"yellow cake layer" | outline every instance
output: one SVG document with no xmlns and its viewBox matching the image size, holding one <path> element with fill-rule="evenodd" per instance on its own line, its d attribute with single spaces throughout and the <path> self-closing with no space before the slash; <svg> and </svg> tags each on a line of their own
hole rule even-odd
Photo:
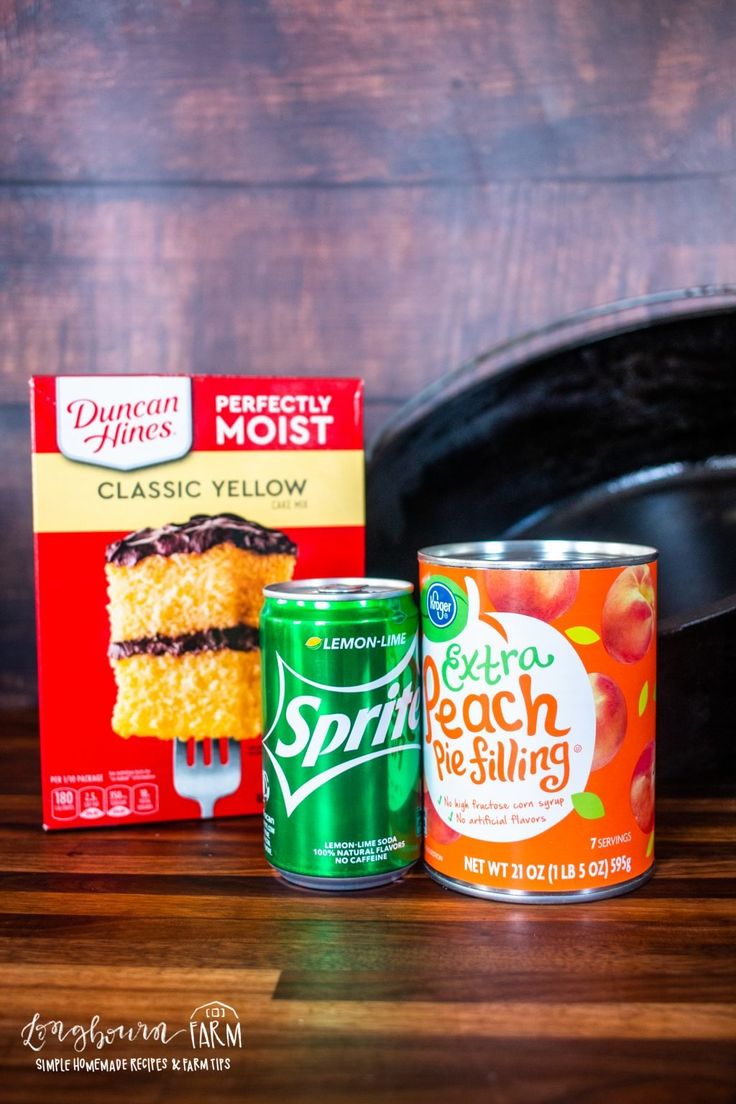
<svg viewBox="0 0 736 1104">
<path fill-rule="evenodd" d="M 225 542 L 203 553 L 177 553 L 170 556 L 152 555 L 131 566 L 106 565 L 112 641 L 137 640 L 157 635 L 180 636 L 214 627 L 223 628 L 243 623 L 257 628 L 262 601 L 262 588 L 266 585 L 291 579 L 296 558 L 287 554 L 258 555 Z"/>
<path fill-rule="evenodd" d="M 204 652 L 179 656 L 155 656 L 137 655 L 112 662 L 118 692 L 112 720 L 113 730 L 120 736 L 153 736 L 161 739 L 220 738 L 253 739 L 261 733 L 260 684 L 260 650 L 242 652 L 224 650 L 216 652 Z"/>
</svg>

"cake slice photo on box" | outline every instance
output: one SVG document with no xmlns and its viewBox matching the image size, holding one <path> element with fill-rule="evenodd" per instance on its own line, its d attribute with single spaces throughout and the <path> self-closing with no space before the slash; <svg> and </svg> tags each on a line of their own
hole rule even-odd
<svg viewBox="0 0 736 1104">
<path fill-rule="evenodd" d="M 292 579 L 298 548 L 283 532 L 258 525 L 233 513 L 214 516 L 194 515 L 188 521 L 135 531 L 106 547 L 106 569 L 111 637 L 109 656 L 118 690 L 111 723 L 114 732 L 123 737 L 154 737 L 165 740 L 256 739 L 261 733 L 259 620 L 264 586 Z"/>
</svg>

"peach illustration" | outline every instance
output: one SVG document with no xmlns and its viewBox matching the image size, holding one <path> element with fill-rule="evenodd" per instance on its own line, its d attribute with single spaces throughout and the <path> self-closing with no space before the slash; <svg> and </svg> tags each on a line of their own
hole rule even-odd
<svg viewBox="0 0 736 1104">
<path fill-rule="evenodd" d="M 649 647 L 653 637 L 655 621 L 655 603 L 653 582 L 648 567 L 643 565 L 623 569 L 609 590 L 602 609 L 602 642 L 607 652 L 621 663 L 632 663 L 642 659 Z"/>
<path fill-rule="evenodd" d="M 429 837 L 438 844 L 449 844 L 460 838 L 460 833 L 449 827 L 439 815 L 427 791 L 424 793 L 424 804 L 426 817 L 425 836 Z"/>
<path fill-rule="evenodd" d="M 627 710 L 625 698 L 619 686 L 609 677 L 600 673 L 591 673 L 589 677 L 593 692 L 596 715 L 596 733 L 594 755 L 590 771 L 596 771 L 609 763 L 617 753 L 624 740 L 627 727 Z"/>
<path fill-rule="evenodd" d="M 641 830 L 647 835 L 651 832 L 654 822 L 655 792 L 655 746 L 653 740 L 645 748 L 640 757 L 633 772 L 630 793 L 631 808 L 635 819 Z"/>
<path fill-rule="evenodd" d="M 549 622 L 559 617 L 571 607 L 577 595 L 579 583 L 579 570 L 545 570 L 531 571 L 504 569 L 496 569 L 487 573 L 485 582 L 488 596 L 497 611 L 519 613 Z"/>
</svg>

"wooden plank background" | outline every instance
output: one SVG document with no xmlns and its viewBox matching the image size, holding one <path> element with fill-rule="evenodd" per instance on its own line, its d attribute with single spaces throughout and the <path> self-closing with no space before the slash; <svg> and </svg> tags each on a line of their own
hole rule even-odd
<svg viewBox="0 0 736 1104">
<path fill-rule="evenodd" d="M 370 436 L 403 400 L 499 341 L 593 304 L 666 288 L 735 280 L 736 268 L 736 7 L 728 0 L 493 0 L 381 0 L 236 0 L 142 3 L 131 0 L 0 0 L 0 646 L 0 704 L 23 706 L 34 701 L 34 677 L 26 388 L 30 373 L 170 371 L 365 375 Z"/>
</svg>

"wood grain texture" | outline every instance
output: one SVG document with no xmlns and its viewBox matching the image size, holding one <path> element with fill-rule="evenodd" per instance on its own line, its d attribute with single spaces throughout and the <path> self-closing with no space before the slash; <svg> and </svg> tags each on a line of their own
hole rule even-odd
<svg viewBox="0 0 736 1104">
<path fill-rule="evenodd" d="M 589 305 L 635 294 L 639 289 L 727 280 L 736 254 L 736 183 L 687 181 L 604 185 L 501 185 L 470 189 L 355 190 L 216 194 L 185 188 L 163 194 L 137 189 L 9 189 L 0 200 L 0 397 L 0 450 L 3 459 L 0 516 L 7 520 L 8 544 L 0 580 L 0 604 L 8 614 L 0 625 L 0 692 L 6 705 L 31 704 L 35 694 L 26 382 L 30 373 L 172 371 L 329 375 L 357 372 L 367 379 L 366 435 L 369 441 L 399 403 L 450 369 L 523 328 L 540 326 Z"/>
<path fill-rule="evenodd" d="M 736 115 L 734 111 L 736 12 L 728 0 L 703 0 L 690 4 L 628 0 L 609 6 L 585 0 L 530 0 L 360 4 L 357 0 L 240 0 L 140 3 L 103 0 L 0 0 L 0 520 L 7 543 L 0 562 L 0 702 L 30 705 L 35 696 L 26 416 L 27 377 L 33 373 L 170 371 L 364 375 L 369 437 L 404 399 L 495 344 L 591 305 L 669 287 L 726 282 L 736 277 Z"/>
<path fill-rule="evenodd" d="M 728 180 L 590 185 L 520 184 L 448 189 L 336 190 L 216 193 L 187 188 L 161 193 L 143 189 L 11 189 L 0 193 L 0 392 L 3 401 L 25 402 L 28 376 L 34 372 L 170 372 L 333 375 L 357 372 L 367 377 L 369 399 L 398 401 L 501 340 L 590 306 L 652 289 L 727 281 L 736 258 L 736 178 Z"/>
<path fill-rule="evenodd" d="M 431 4 L 392 2 L 367 5 L 356 0 L 270 0 L 142 4 L 92 0 L 55 4 L 48 0 L 5 0 L 0 7 L 0 146 L 5 152 L 1 175 L 11 180 L 174 180 L 255 184 L 438 181 L 635 176 L 732 172 L 736 167 L 733 121 L 733 60 L 736 47 L 736 12 L 728 0 L 673 4 L 664 0 L 622 0 L 614 6 L 583 0 L 515 0 L 487 5 L 474 0 L 438 0 Z"/>
<path fill-rule="evenodd" d="M 5 1099 L 21 1104 L 49 1098 L 62 1104 L 93 1093 L 96 1101 L 200 1100 L 307 1101 L 431 1100 L 523 1104 L 584 1098 L 608 1104 L 619 1101 L 732 1100 L 736 1075 L 735 836 L 736 801 L 726 796 L 665 795 L 658 803 L 657 871 L 653 880 L 636 893 L 596 903 L 543 907 L 484 902 L 442 890 L 418 869 L 393 887 L 352 895 L 309 894 L 281 884 L 264 862 L 257 819 L 48 834 L 40 831 L 34 720 L 30 714 L 4 714 L 0 761 L 0 870 L 3 874 L 0 945 L 3 1000 L 0 1004 L 0 1066 Z M 173 1028 L 185 1025 L 193 1008 L 214 998 L 232 1005 L 241 1017 L 245 1047 L 220 1051 L 231 1059 L 230 1069 L 187 1075 L 180 1073 L 41 1073 L 19 1033 L 37 1010 L 70 1026 L 99 1015 L 104 1024 L 166 1021 Z M 118 1043 L 104 1054 L 178 1057 L 192 1053 L 186 1038 L 169 1045 Z M 70 1048 L 53 1041 L 41 1056 L 62 1056 Z"/>
</svg>

